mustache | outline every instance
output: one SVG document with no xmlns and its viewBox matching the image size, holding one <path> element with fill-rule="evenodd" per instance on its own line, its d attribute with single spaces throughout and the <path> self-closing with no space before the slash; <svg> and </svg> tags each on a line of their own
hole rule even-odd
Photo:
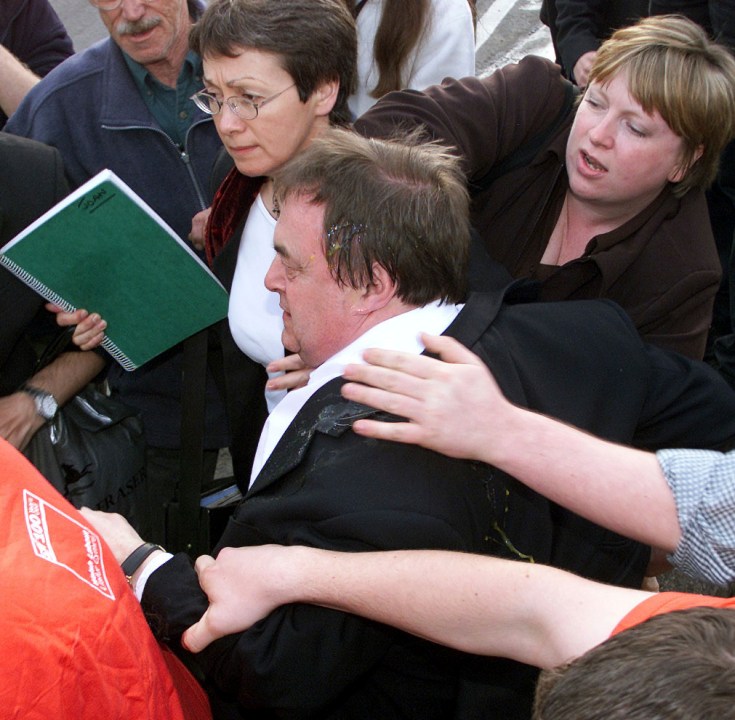
<svg viewBox="0 0 735 720">
<path fill-rule="evenodd" d="M 138 34 L 146 32 L 152 29 L 161 23 L 161 17 L 145 17 L 135 21 L 131 21 L 121 20 L 116 26 L 116 30 L 120 36 Z"/>
</svg>

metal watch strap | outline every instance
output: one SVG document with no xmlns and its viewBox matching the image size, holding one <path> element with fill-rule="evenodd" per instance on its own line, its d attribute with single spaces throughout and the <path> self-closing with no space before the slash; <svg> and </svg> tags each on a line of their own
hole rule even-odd
<svg viewBox="0 0 735 720">
<path fill-rule="evenodd" d="M 47 422 L 53 419 L 58 409 L 58 403 L 53 394 L 49 392 L 28 384 L 24 383 L 19 387 L 19 391 L 25 393 L 33 398 L 37 414 L 43 418 Z"/>
<path fill-rule="evenodd" d="M 161 546 L 150 542 L 146 542 L 138 547 L 126 558 L 121 567 L 129 584 L 133 575 L 140 567 L 147 557 L 157 550 L 165 551 Z"/>
</svg>

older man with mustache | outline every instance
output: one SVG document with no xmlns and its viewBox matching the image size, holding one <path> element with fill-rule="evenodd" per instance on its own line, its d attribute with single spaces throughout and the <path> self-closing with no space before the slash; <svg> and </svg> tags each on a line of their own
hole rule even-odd
<svg viewBox="0 0 735 720">
<path fill-rule="evenodd" d="M 221 145 L 210 116 L 197 108 L 189 98 L 202 87 L 200 58 L 188 50 L 188 30 L 204 8 L 200 0 L 92 0 L 111 36 L 69 59 L 30 92 L 6 125 L 7 131 L 55 146 L 60 150 L 71 185 L 78 186 L 105 167 L 122 177 L 184 240 L 188 236 L 193 216 L 208 206 L 212 200 L 209 182 L 212 163 Z M 180 346 L 130 374 L 114 365 L 107 376 L 114 394 L 142 412 L 148 444 L 148 477 L 159 523 L 153 535 L 162 543 L 173 539 L 165 535 L 163 504 L 174 497 L 180 477 L 182 354 Z M 205 423 L 205 477 L 213 475 L 218 448 L 228 445 L 227 423 L 214 384 L 210 380 L 207 389 L 207 409 Z"/>
</svg>

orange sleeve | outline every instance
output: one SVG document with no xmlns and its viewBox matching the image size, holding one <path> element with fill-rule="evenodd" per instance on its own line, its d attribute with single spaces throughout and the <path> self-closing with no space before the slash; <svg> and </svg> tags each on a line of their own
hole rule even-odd
<svg viewBox="0 0 735 720">
<path fill-rule="evenodd" d="M 735 608 L 735 598 L 726 598 L 686 593 L 672 592 L 662 592 L 648 598 L 639 604 L 620 621 L 612 633 L 612 636 L 641 623 L 654 616 L 674 611 L 703 606 L 721 608 Z"/>
</svg>

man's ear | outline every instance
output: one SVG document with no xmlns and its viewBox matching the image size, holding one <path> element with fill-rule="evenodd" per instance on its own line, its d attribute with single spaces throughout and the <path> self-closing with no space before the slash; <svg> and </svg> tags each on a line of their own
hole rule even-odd
<svg viewBox="0 0 735 720">
<path fill-rule="evenodd" d="M 371 313 L 383 309 L 395 298 L 396 292 L 396 285 L 384 267 L 374 262 L 372 269 L 373 281 L 361 290 L 356 307 L 361 314 Z"/>
<path fill-rule="evenodd" d="M 318 116 L 328 116 L 336 103 L 339 91 L 340 84 L 338 79 L 335 79 L 321 83 L 312 94 L 314 102 L 315 111 Z"/>
</svg>

